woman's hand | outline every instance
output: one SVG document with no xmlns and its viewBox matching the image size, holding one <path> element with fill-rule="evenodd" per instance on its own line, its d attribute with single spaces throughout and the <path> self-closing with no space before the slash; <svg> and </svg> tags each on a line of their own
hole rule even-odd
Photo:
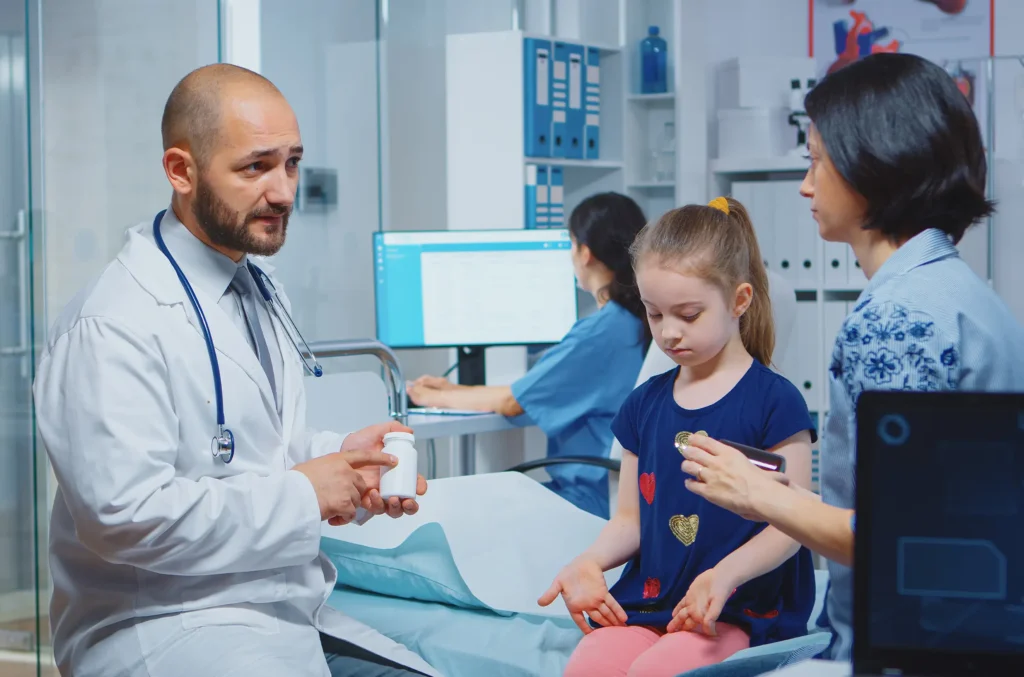
<svg viewBox="0 0 1024 677">
<path fill-rule="evenodd" d="M 444 393 L 456 387 L 445 379 L 439 379 L 438 377 L 426 376 L 407 384 L 407 393 L 411 402 L 421 407 L 444 407 Z M 438 381 L 448 384 L 439 388 L 434 385 Z"/>
<path fill-rule="evenodd" d="M 448 390 L 455 389 L 457 386 L 445 378 L 428 375 L 425 375 L 413 381 L 413 385 L 424 387 L 437 390 Z"/>
<path fill-rule="evenodd" d="M 739 450 L 702 435 L 692 435 L 681 451 L 686 460 L 682 464 L 682 471 L 698 479 L 689 479 L 684 482 L 687 489 L 721 507 L 752 521 L 765 521 L 756 508 L 764 498 L 776 491 L 789 489 L 785 486 L 788 482 L 783 475 L 759 469 Z"/>
<path fill-rule="evenodd" d="M 605 627 L 624 626 L 627 620 L 627 615 L 609 592 L 603 572 L 596 562 L 583 558 L 579 558 L 568 565 L 558 574 L 551 586 L 538 601 L 539 606 L 549 606 L 560 593 L 574 621 L 584 634 L 589 634 L 593 630 L 584 617 L 584 613 L 596 622 Z"/>
<path fill-rule="evenodd" d="M 733 593 L 736 587 L 730 577 L 712 567 L 695 578 L 684 597 L 675 608 L 672 619 L 667 626 L 666 632 L 689 631 L 698 630 L 709 636 L 717 636 L 715 624 L 727 600 Z"/>
</svg>

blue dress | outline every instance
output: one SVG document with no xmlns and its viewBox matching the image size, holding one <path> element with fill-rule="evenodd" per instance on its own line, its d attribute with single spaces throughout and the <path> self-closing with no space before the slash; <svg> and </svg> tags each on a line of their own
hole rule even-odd
<svg viewBox="0 0 1024 677">
<path fill-rule="evenodd" d="M 683 458 L 674 444 L 679 433 L 705 432 L 711 437 L 767 449 L 806 429 L 816 436 L 806 404 L 798 389 L 784 378 L 755 361 L 731 391 L 714 404 L 695 410 L 682 409 L 674 400 L 673 388 L 678 368 L 653 378 L 632 393 L 613 424 L 613 432 L 625 449 L 637 454 L 641 533 L 640 548 L 610 592 L 628 614 L 628 624 L 664 629 L 695 577 L 714 566 L 765 528 L 765 524 L 748 521 L 687 491 L 683 481 L 690 477 L 681 470 Z M 726 603 L 718 620 L 739 626 L 749 632 L 752 646 L 804 635 L 815 598 L 814 572 L 810 551 L 804 548 L 777 569 L 741 585 Z"/>
<path fill-rule="evenodd" d="M 526 375 L 512 385 L 513 395 L 524 411 L 526 419 L 539 427 L 548 437 L 547 457 L 570 456 L 608 457 L 614 439 L 611 429 L 612 420 L 635 385 L 644 359 L 643 325 L 640 319 L 611 300 L 599 311 L 577 322 L 560 343 L 548 350 Z M 608 478 L 606 469 L 579 464 L 566 464 L 546 467 L 552 480 L 547 486 L 580 508 L 605 519 L 609 516 Z"/>
</svg>

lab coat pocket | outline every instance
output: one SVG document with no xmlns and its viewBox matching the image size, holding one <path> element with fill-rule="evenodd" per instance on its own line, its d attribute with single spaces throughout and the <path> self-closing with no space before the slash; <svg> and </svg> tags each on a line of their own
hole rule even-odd
<svg viewBox="0 0 1024 677">
<path fill-rule="evenodd" d="M 277 634 L 280 630 L 279 623 L 272 606 L 242 603 L 232 605 L 201 609 L 182 613 L 180 617 L 182 628 L 186 630 L 214 626 L 243 626 L 249 629 L 268 634 Z"/>
<path fill-rule="evenodd" d="M 184 629 L 214 625 L 242 625 L 270 632 L 278 632 L 278 624 L 271 604 L 283 600 L 286 590 L 286 576 L 283 572 L 268 576 L 265 571 L 261 577 L 241 582 L 226 580 L 223 587 L 210 587 L 204 596 L 197 598 L 190 595 L 182 600 L 181 622 Z M 238 576 L 251 576 L 254 574 L 241 574 Z"/>
</svg>

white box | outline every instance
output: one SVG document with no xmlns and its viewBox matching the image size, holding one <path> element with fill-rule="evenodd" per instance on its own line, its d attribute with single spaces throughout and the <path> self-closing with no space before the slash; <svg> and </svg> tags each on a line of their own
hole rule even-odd
<svg viewBox="0 0 1024 677">
<path fill-rule="evenodd" d="M 797 128 L 788 123 L 789 110 L 781 108 L 750 108 L 746 109 L 724 109 L 718 111 L 718 158 L 740 157 L 749 158 L 766 158 L 786 155 L 790 149 L 796 146 Z"/>
<path fill-rule="evenodd" d="M 807 80 L 816 78 L 814 58 L 796 57 L 750 58 L 729 59 L 720 66 L 717 81 L 717 107 L 721 109 L 736 108 L 761 108 L 788 107 L 790 100 L 791 80 L 798 78 L 805 87 Z"/>
</svg>

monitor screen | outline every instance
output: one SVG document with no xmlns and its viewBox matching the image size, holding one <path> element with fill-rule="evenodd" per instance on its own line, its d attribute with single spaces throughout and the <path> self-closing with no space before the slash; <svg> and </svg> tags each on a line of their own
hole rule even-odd
<svg viewBox="0 0 1024 677">
<path fill-rule="evenodd" d="M 892 393 L 885 396 L 866 393 L 868 408 L 860 407 L 858 463 L 858 474 L 857 567 L 868 567 L 858 582 L 867 586 L 867 614 L 857 620 L 867 637 L 854 636 L 868 653 L 917 656 L 960 670 L 955 654 L 1019 654 L 1024 652 L 1024 397 L 1012 395 L 953 393 Z M 866 523 L 862 523 L 861 508 L 868 512 Z M 865 544 L 866 558 L 858 550 Z"/>
<path fill-rule="evenodd" d="M 376 317 L 378 340 L 394 348 L 552 344 L 560 341 L 577 319 L 577 298 L 568 231 L 560 230 L 501 230 L 409 232 L 379 232 L 375 234 Z"/>
</svg>

